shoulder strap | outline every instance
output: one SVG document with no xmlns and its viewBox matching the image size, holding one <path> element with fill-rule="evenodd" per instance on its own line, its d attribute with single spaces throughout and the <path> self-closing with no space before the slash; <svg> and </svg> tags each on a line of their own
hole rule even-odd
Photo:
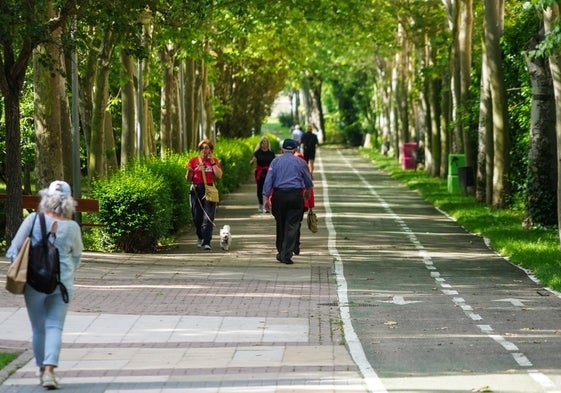
<svg viewBox="0 0 561 393">
<path fill-rule="evenodd" d="M 29 232 L 29 236 L 33 235 L 32 234 L 33 229 L 35 224 L 35 222 L 39 213 L 35 213 L 35 216 L 33 220 L 32 226 Z"/>
<path fill-rule="evenodd" d="M 207 182 L 206 179 L 206 174 L 204 170 L 202 169 L 201 169 L 203 180 L 203 181 L 206 187 Z M 203 162 L 200 156 L 197 158 L 199 159 L 199 163 L 204 167 Z"/>
<path fill-rule="evenodd" d="M 46 230 L 46 225 L 44 213 L 38 213 L 40 221 L 41 230 L 42 236 L 42 238 L 44 241 L 47 235 Z"/>
</svg>

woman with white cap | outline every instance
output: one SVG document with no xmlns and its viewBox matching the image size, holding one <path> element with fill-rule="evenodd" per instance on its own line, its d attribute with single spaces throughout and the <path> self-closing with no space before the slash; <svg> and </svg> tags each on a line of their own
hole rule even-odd
<svg viewBox="0 0 561 393">
<path fill-rule="evenodd" d="M 71 189 L 68 183 L 61 181 L 53 181 L 48 188 L 40 191 L 41 199 L 38 210 L 44 214 L 47 228 L 51 228 L 55 232 L 54 243 L 59 252 L 60 266 L 60 279 L 68 293 L 68 299 L 64 299 L 60 286 L 49 295 L 36 290 L 29 285 L 25 286 L 24 297 L 32 329 L 32 346 L 36 364 L 39 368 L 40 384 L 47 389 L 59 389 L 58 379 L 53 372 L 58 365 L 62 341 L 62 334 L 69 303 L 73 296 L 73 287 L 75 272 L 80 263 L 83 246 L 80 226 L 72 219 L 76 204 L 71 195 Z M 36 219 L 38 213 L 31 213 L 25 219 L 18 230 L 7 252 L 6 256 L 13 261 L 26 238 L 31 232 L 32 246 L 42 239 L 41 227 Z"/>
</svg>

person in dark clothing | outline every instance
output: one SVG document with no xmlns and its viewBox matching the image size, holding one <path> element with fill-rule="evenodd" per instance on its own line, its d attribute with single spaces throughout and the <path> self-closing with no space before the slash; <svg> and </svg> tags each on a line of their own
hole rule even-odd
<svg viewBox="0 0 561 393">
<path fill-rule="evenodd" d="M 275 157 L 275 154 L 270 149 L 270 144 L 269 139 L 264 135 L 259 141 L 257 146 L 250 161 L 250 164 L 256 164 L 255 169 L 255 178 L 257 186 L 258 212 L 264 212 L 268 213 L 269 211 L 263 209 L 263 187 L 268 169 L 270 164 Z"/>
<path fill-rule="evenodd" d="M 298 143 L 291 139 L 285 139 L 282 146 L 282 155 L 274 159 L 271 163 L 266 177 L 263 191 L 264 203 L 264 208 L 269 209 L 272 205 L 272 212 L 276 222 L 276 244 L 277 254 L 276 258 L 280 263 L 293 264 L 292 257 L 297 246 L 299 231 L 304 212 L 304 200 L 309 198 L 309 195 L 313 188 L 313 182 L 308 168 L 305 161 L 295 156 L 294 153 L 297 149 Z"/>
<path fill-rule="evenodd" d="M 319 144 L 318 136 L 313 132 L 313 126 L 308 124 L 306 132 L 301 139 L 301 144 L 303 147 L 303 154 L 304 158 L 308 164 L 309 169 L 311 174 L 313 175 L 315 157 L 316 153 L 316 149 Z"/>
</svg>

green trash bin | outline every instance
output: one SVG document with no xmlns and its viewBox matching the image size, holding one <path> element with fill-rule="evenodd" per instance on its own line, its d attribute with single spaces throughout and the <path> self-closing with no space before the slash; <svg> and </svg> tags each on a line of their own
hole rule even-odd
<svg viewBox="0 0 561 393">
<path fill-rule="evenodd" d="M 459 173 L 458 169 L 465 166 L 465 154 L 450 154 L 448 157 L 448 175 L 447 188 L 449 193 L 454 194 L 461 194 L 462 190 L 459 179 Z"/>
<path fill-rule="evenodd" d="M 450 154 L 448 157 L 448 175 L 451 175 L 458 176 L 458 168 L 463 167 L 465 167 L 465 155 L 463 154 Z"/>
</svg>

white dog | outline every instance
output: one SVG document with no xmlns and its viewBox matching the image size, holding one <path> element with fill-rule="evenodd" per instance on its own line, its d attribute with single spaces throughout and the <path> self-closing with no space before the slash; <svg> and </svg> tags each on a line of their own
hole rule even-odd
<svg viewBox="0 0 561 393">
<path fill-rule="evenodd" d="M 222 229 L 220 231 L 220 245 L 223 250 L 228 251 L 231 245 L 231 239 L 230 226 L 228 225 L 224 225 Z"/>
</svg>

